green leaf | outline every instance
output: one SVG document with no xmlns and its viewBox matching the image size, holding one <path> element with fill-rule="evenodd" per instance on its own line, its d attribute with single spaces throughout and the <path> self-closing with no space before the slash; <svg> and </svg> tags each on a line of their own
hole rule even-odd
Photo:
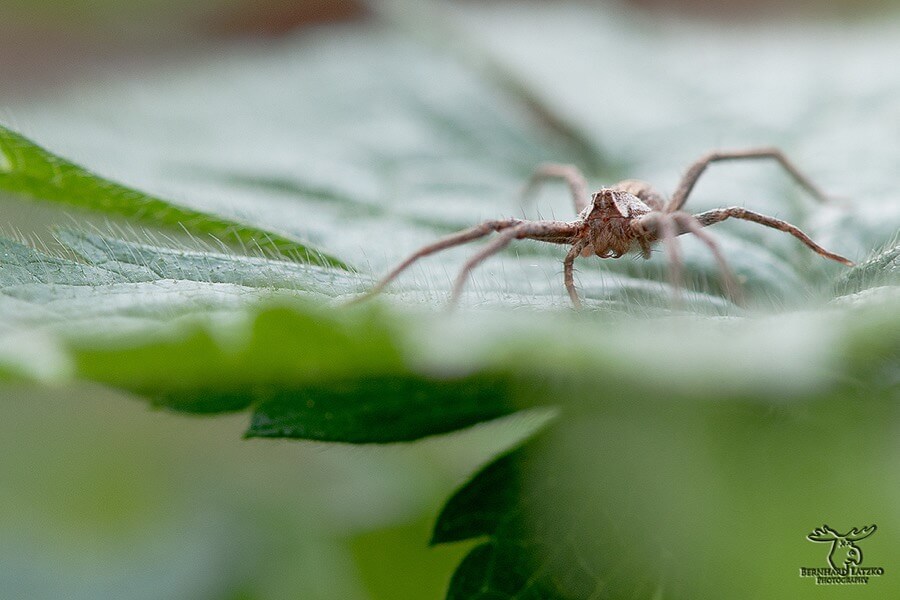
<svg viewBox="0 0 900 600">
<path fill-rule="evenodd" d="M 835 290 L 838 295 L 845 296 L 862 292 L 871 289 L 888 286 L 900 286 L 900 245 L 895 244 L 886 246 L 882 251 L 873 254 L 864 261 L 842 275 L 835 283 Z"/>
<path fill-rule="evenodd" d="M 651 597 L 660 586 L 650 569 L 643 571 L 620 538 L 628 522 L 618 522 L 600 506 L 585 507 L 565 505 L 566 501 L 585 502 L 585 496 L 573 498 L 572 478 L 562 473 L 553 474 L 540 471 L 545 462 L 551 430 L 528 442 L 525 446 L 494 461 L 476 475 L 447 502 L 436 524 L 432 543 L 440 543 L 487 536 L 488 540 L 472 550 L 454 574 L 447 595 L 447 599 L 512 600 L 550 598 L 575 599 L 590 598 Z M 579 527 L 588 527 L 592 532 L 602 528 L 604 536 L 588 540 L 578 532 Z M 582 523 L 578 518 L 599 519 L 604 525 Z"/>
<path fill-rule="evenodd" d="M 230 283 L 248 287 L 311 292 L 331 296 L 363 291 L 368 284 L 364 279 L 330 268 L 279 260 L 225 254 L 209 251 L 195 251 L 169 248 L 125 241 L 89 233 L 64 230 L 57 234 L 57 240 L 85 261 L 110 273 L 122 275 L 123 279 L 132 282 L 165 279 L 211 283 Z"/>
<path fill-rule="evenodd" d="M 629 383 L 614 362 L 594 361 L 594 377 L 557 379 L 563 417 L 541 435 L 485 466 L 449 499 L 435 524 L 432 544 L 481 539 L 454 574 L 447 597 L 506 600 L 530 598 L 688 598 L 709 597 L 756 598 L 762 588 L 768 597 L 790 589 L 792 597 L 814 597 L 819 589 L 795 576 L 799 566 L 824 565 L 823 556 L 803 552 L 807 525 L 823 519 L 890 520 L 894 492 L 882 474 L 889 468 L 900 389 L 900 322 L 895 303 L 841 318 L 842 337 L 829 349 L 810 350 L 819 357 L 793 354 L 788 369 L 829 354 L 830 377 L 818 376 L 814 385 L 796 388 L 763 365 L 740 365 L 764 385 L 750 388 L 699 357 L 667 356 L 661 362 L 708 369 L 715 382 L 682 388 L 658 377 Z M 740 359 L 747 324 L 727 324 L 730 340 L 719 347 L 724 360 Z M 898 551 L 896 540 L 887 538 L 871 552 L 879 557 L 868 564 L 881 564 Z M 709 336 L 713 329 L 695 324 L 696 334 Z M 894 590 L 896 582 L 877 581 L 880 588 Z M 698 344 L 686 341 L 684 350 L 695 350 Z M 862 337 L 869 352 L 860 355 Z M 870 470 L 859 466 L 874 461 Z"/>
<path fill-rule="evenodd" d="M 84 253 L 85 262 L 50 255 L 13 241 L 0 239 L 3 261 L 0 265 L 0 315 L 0 333 L 50 328 L 73 339 L 120 338 L 142 334 L 147 342 L 154 340 L 154 330 L 184 330 L 179 318 L 206 314 L 208 318 L 243 312 L 249 304 L 264 298 L 308 296 L 327 297 L 362 287 L 359 277 L 345 271 L 268 259 L 165 249 L 64 232 L 60 236 L 60 242 L 68 241 L 75 252 Z M 259 274 L 281 277 L 280 288 L 270 288 Z M 145 264 L 139 258 L 142 252 L 153 257 Z M 120 260 L 113 255 L 120 251 Z"/>
<path fill-rule="evenodd" d="M 496 459 L 476 474 L 448 500 L 441 511 L 434 528 L 431 543 L 436 544 L 452 542 L 485 536 L 495 537 L 501 525 L 513 515 L 523 489 L 519 471 L 525 450 L 518 449 Z"/>
<path fill-rule="evenodd" d="M 395 375 L 323 382 L 306 388 L 279 390 L 255 406 L 247 437 L 280 437 L 358 443 L 411 441 L 426 436 L 450 432 L 481 422 L 498 418 L 518 409 L 510 376 L 479 375 L 460 379 L 436 380 L 432 377 Z"/>
<path fill-rule="evenodd" d="M 229 239 L 220 224 L 246 224 L 329 249 L 338 264 L 366 265 L 367 278 L 338 268 L 243 256 L 143 237 L 137 240 L 66 230 L 57 236 L 64 249 L 55 253 L 4 240 L 0 261 L 0 376 L 47 383 L 98 382 L 147 398 L 156 406 L 189 413 L 248 412 L 247 436 L 385 443 L 444 433 L 537 405 L 559 410 L 555 428 L 485 468 L 448 502 L 435 530 L 434 543 L 481 539 L 452 579 L 451 598 L 739 597 L 743 590 L 766 589 L 766 597 L 813 595 L 793 578 L 797 567 L 822 562 L 802 536 L 824 520 L 889 523 L 898 500 L 890 463 L 900 365 L 896 256 L 898 147 L 891 136 L 896 68 L 870 69 L 870 58 L 896 56 L 896 36 L 878 24 L 809 32 L 788 25 L 778 36 L 704 28 L 652 27 L 584 7 L 492 7 L 472 6 L 451 12 L 474 51 L 461 61 L 382 27 L 358 26 L 348 35 L 312 34 L 252 52 L 242 50 L 146 78 L 139 90 L 114 82 L 77 106 L 66 98 L 14 108 L 23 131 L 74 161 L 161 198 L 178 198 L 184 209 L 151 202 L 147 221 L 130 194 L 7 133 L 0 157 L 3 188 L 75 206 L 91 202 L 138 225 L 179 222 L 192 211 L 219 224 L 187 229 Z M 680 311 L 672 308 L 664 251 L 647 260 L 579 259 L 577 281 L 589 310 L 573 315 L 560 277 L 563 248 L 520 242 L 475 270 L 457 313 L 441 311 L 454 277 L 477 244 L 427 257 L 388 289 L 385 308 L 342 306 L 411 252 L 442 235 L 491 218 L 522 215 L 573 218 L 564 186 L 547 186 L 536 206 L 523 207 L 515 192 L 540 161 L 571 162 L 586 168 L 592 187 L 635 176 L 672 191 L 679 171 L 710 148 L 778 144 L 825 189 L 853 200 L 819 205 L 802 197 L 784 174 L 765 164 L 717 166 L 704 176 L 688 208 L 742 205 L 794 221 L 823 245 L 860 262 L 852 271 L 824 260 L 789 236 L 748 223 L 725 223 L 710 230 L 750 298 L 744 310 L 723 298 L 716 261 L 697 239 L 682 240 L 689 293 Z M 866 556 L 897 555 L 891 538 Z M 490 69 L 472 68 L 479 50 L 488 53 Z M 590 159 L 597 143 L 616 164 Z M 822 39 L 836 44 L 823 61 Z"/>
<path fill-rule="evenodd" d="M 177 205 L 173 202 L 154 197 L 103 178 L 36 145 L 21 135 L 0 125 L 0 190 L 35 199 L 98 212 L 103 215 L 126 217 L 134 225 L 143 223 L 157 227 L 167 227 L 176 231 L 252 247 L 266 247 L 278 253 L 292 256 L 309 263 L 347 268 L 341 261 L 297 240 L 281 234 Z"/>
<path fill-rule="evenodd" d="M 509 377 L 484 374 L 463 378 L 427 377 L 411 372 L 399 349 L 401 337 L 397 328 L 386 326 L 378 313 L 368 313 L 350 318 L 300 306 L 263 310 L 253 319 L 249 336 L 234 343 L 215 338 L 223 333 L 220 326 L 216 332 L 200 330 L 153 344 L 144 342 L 136 347 L 78 348 L 74 354 L 79 373 L 90 379 L 110 383 L 149 397 L 156 405 L 187 412 L 206 413 L 251 409 L 253 414 L 247 437 L 283 437 L 359 443 L 379 443 L 405 441 L 451 431 L 508 414 L 517 409 Z"/>
</svg>

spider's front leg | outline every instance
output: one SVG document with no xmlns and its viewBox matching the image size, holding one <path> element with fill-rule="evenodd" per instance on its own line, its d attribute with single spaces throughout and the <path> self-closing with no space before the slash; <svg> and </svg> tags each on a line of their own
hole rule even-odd
<svg viewBox="0 0 900 600">
<path fill-rule="evenodd" d="M 575 309 L 582 309 L 582 304 L 574 284 L 574 261 L 582 252 L 588 244 L 587 238 L 582 238 L 574 243 L 568 252 L 564 260 L 564 283 L 572 303 Z"/>
<path fill-rule="evenodd" d="M 364 300 L 376 295 L 405 270 L 419 259 L 434 253 L 473 241 L 494 232 L 502 231 L 519 225 L 525 222 L 518 219 L 489 220 L 479 225 L 445 237 L 431 244 L 424 246 L 411 255 L 375 284 L 371 290 L 349 302 L 354 303 Z"/>
<path fill-rule="evenodd" d="M 443 238 L 432 244 L 423 247 L 410 256 L 378 282 L 370 291 L 350 301 L 349 303 L 359 302 L 377 294 L 406 269 L 419 259 L 434 253 L 478 239 L 494 232 L 498 232 L 499 236 L 469 260 L 466 263 L 455 281 L 451 295 L 450 305 L 455 304 L 471 271 L 489 257 L 506 247 L 512 240 L 525 238 L 557 244 L 569 244 L 582 233 L 580 222 L 544 221 L 524 221 L 516 219 L 486 221 L 480 225 Z"/>
<path fill-rule="evenodd" d="M 708 248 L 715 258 L 722 276 L 723 287 L 728 297 L 737 304 L 742 304 L 742 294 L 732 272 L 714 239 L 703 230 L 703 225 L 693 216 L 682 211 L 672 213 L 660 212 L 652 212 L 636 220 L 634 226 L 644 246 L 658 240 L 664 243 L 669 261 L 669 280 L 676 302 L 680 303 L 684 269 L 678 237 L 685 233 L 691 233 L 697 236 Z"/>
<path fill-rule="evenodd" d="M 513 239 L 530 239 L 552 243 L 562 244 L 571 243 L 580 233 L 579 223 L 548 221 L 523 222 L 500 233 L 497 237 L 474 256 L 467 261 L 461 270 L 454 284 L 449 303 L 451 307 L 457 303 L 463 288 L 473 269 L 490 257 L 504 249 Z M 580 303 L 575 295 L 573 302 L 578 307 Z M 579 251 L 585 242 L 579 240 L 575 245 L 582 244 Z M 573 287 L 570 291 L 570 298 L 574 291 Z M 567 279 L 567 289 L 569 284 Z"/>
<path fill-rule="evenodd" d="M 699 224 L 705 227 L 725 220 L 729 218 L 735 218 L 753 222 L 788 233 L 792 235 L 818 254 L 824 257 L 841 263 L 847 266 L 855 265 L 851 260 L 837 254 L 828 251 L 814 242 L 810 237 L 797 227 L 785 221 L 738 207 L 730 207 L 707 211 L 693 216 Z"/>
<path fill-rule="evenodd" d="M 668 277 L 676 305 L 681 305 L 681 292 L 683 285 L 683 264 L 675 221 L 671 215 L 666 213 L 651 213 L 640 220 L 651 222 L 646 225 L 655 226 L 656 234 L 662 241 L 666 249 L 669 261 Z"/>
<path fill-rule="evenodd" d="M 742 304 L 743 298 L 741 290 L 716 241 L 702 229 L 703 225 L 692 215 L 685 212 L 679 211 L 670 214 L 681 230 L 692 233 L 705 244 L 713 255 L 719 267 L 725 292 L 736 304 Z"/>
</svg>

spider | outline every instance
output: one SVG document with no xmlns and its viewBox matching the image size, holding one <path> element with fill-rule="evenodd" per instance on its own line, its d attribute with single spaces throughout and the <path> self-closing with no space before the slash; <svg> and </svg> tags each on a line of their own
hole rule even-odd
<svg viewBox="0 0 900 600">
<path fill-rule="evenodd" d="M 772 159 L 778 162 L 792 178 L 818 200 L 826 202 L 826 195 L 804 175 L 777 148 L 753 148 L 733 151 L 714 151 L 703 156 L 691 165 L 668 202 L 646 182 L 626 180 L 588 195 L 586 179 L 575 166 L 551 163 L 539 165 L 526 186 L 524 194 L 531 194 L 542 181 L 560 179 L 568 183 L 578 217 L 575 221 L 504 219 L 486 221 L 479 225 L 445 237 L 416 251 L 383 278 L 359 300 L 375 295 L 417 260 L 428 255 L 481 238 L 495 232 L 499 235 L 465 263 L 452 288 L 450 306 L 455 304 L 471 271 L 485 260 L 503 249 L 514 239 L 529 239 L 571 246 L 564 259 L 564 284 L 574 308 L 580 308 L 582 304 L 574 284 L 573 265 L 576 257 L 594 255 L 604 258 L 618 258 L 635 249 L 647 260 L 654 242 L 663 241 L 670 259 L 669 278 L 675 292 L 681 288 L 682 265 L 676 237 L 688 233 L 697 236 L 711 251 L 721 271 L 725 290 L 732 300 L 740 301 L 739 289 L 717 243 L 703 228 L 730 218 L 747 220 L 791 234 L 821 256 L 852 267 L 852 261 L 822 248 L 797 227 L 785 221 L 738 207 L 719 208 L 696 214 L 687 213 L 683 208 L 698 179 L 712 162 L 752 159 Z"/>
</svg>

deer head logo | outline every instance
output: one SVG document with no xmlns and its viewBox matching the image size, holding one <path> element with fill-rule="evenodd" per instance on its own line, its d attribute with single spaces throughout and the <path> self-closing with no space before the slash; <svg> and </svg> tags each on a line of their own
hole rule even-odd
<svg viewBox="0 0 900 600">
<path fill-rule="evenodd" d="M 832 544 L 828 557 L 828 561 L 831 567 L 836 570 L 862 564 L 862 550 L 854 543 L 871 535 L 877 529 L 875 524 L 862 528 L 861 530 L 854 528 L 845 534 L 840 534 L 835 530 L 826 525 L 815 530 L 807 536 L 808 540 L 815 542 L 828 542 Z"/>
</svg>

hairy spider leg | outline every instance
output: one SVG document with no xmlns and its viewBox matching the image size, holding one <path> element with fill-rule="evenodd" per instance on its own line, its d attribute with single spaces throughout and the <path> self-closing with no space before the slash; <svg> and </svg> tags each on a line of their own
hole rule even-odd
<svg viewBox="0 0 900 600">
<path fill-rule="evenodd" d="M 578 168 L 572 165 L 553 163 L 546 163 L 539 165 L 523 188 L 520 195 L 524 203 L 533 199 L 534 194 L 541 183 L 555 179 L 561 179 L 569 186 L 576 214 L 580 214 L 590 203 L 590 197 L 586 180 Z"/>
<path fill-rule="evenodd" d="M 777 148 L 767 147 L 733 151 L 714 151 L 703 156 L 691 165 L 683 177 L 666 208 L 666 212 L 675 212 L 683 207 L 699 178 L 710 164 L 716 162 L 741 160 L 768 159 L 776 160 L 793 179 L 819 201 L 824 202 L 828 200 L 826 194 L 807 177 Z"/>
<path fill-rule="evenodd" d="M 665 201 L 662 195 L 652 186 L 648 183 L 643 181 L 633 179 L 629 179 L 618 182 L 612 187 L 613 189 L 627 192 L 637 197 L 652 209 L 659 211 L 663 211 L 665 207 Z"/>
<path fill-rule="evenodd" d="M 681 305 L 681 292 L 683 281 L 682 270 L 683 272 L 683 263 L 681 259 L 680 245 L 677 239 L 678 232 L 673 217 L 667 213 L 655 213 L 658 227 L 659 235 L 662 240 L 667 252 L 669 263 L 668 276 L 674 299 L 674 304 Z"/>
<path fill-rule="evenodd" d="M 481 238 L 491 233 L 505 230 L 523 223 L 520 219 L 489 220 L 477 226 L 449 235 L 421 248 L 411 255 L 383 278 L 377 282 L 371 290 L 360 296 L 350 301 L 350 303 L 355 303 L 369 298 L 376 295 L 405 270 L 419 259 L 437 252 Z"/>
<path fill-rule="evenodd" d="M 705 244 L 713 255 L 717 263 L 722 276 L 723 285 L 726 293 L 736 304 L 742 304 L 742 295 L 740 287 L 714 238 L 704 231 L 703 226 L 692 214 L 681 211 L 670 214 L 681 229 L 693 234 Z"/>
<path fill-rule="evenodd" d="M 564 260 L 564 284 L 575 309 L 582 309 L 582 304 L 574 284 L 574 260 L 580 255 L 582 251 L 588 244 L 587 238 L 583 238 L 576 241 L 574 245 L 569 250 Z"/>
<path fill-rule="evenodd" d="M 817 244 L 807 235 L 797 227 L 785 221 L 772 217 L 760 214 L 740 207 L 718 208 L 692 216 L 704 227 L 723 221 L 729 218 L 735 218 L 750 221 L 788 233 L 792 235 L 818 254 L 824 257 L 841 263 L 847 266 L 853 266 L 854 262 L 844 257 L 826 250 Z"/>
<path fill-rule="evenodd" d="M 455 281 L 449 302 L 450 308 L 456 305 L 464 286 L 473 269 L 485 260 L 503 249 L 514 239 L 532 239 L 551 243 L 564 244 L 572 243 L 574 238 L 583 230 L 575 223 L 556 221 L 538 221 L 534 222 L 523 222 L 513 227 L 499 233 L 498 237 L 491 242 L 465 263 Z"/>
<path fill-rule="evenodd" d="M 678 236 L 692 232 L 710 249 L 722 273 L 725 290 L 733 300 L 738 301 L 740 289 L 716 242 L 703 228 L 730 218 L 747 220 L 791 234 L 821 256 L 852 267 L 853 262 L 819 246 L 797 227 L 787 222 L 738 207 L 715 209 L 694 215 L 681 210 L 699 178 L 711 163 L 729 160 L 752 159 L 775 159 L 803 187 L 820 201 L 827 201 L 825 194 L 806 177 L 776 148 L 763 147 L 736 151 L 720 151 L 707 154 L 691 165 L 668 204 L 649 184 L 634 180 L 621 181 L 610 189 L 635 195 L 652 209 L 649 213 L 631 221 L 638 235 L 635 239 L 647 259 L 651 243 L 662 240 L 670 261 L 669 276 L 676 302 L 680 301 L 683 273 L 683 266 Z M 575 258 L 590 248 L 587 218 L 580 215 L 594 198 L 588 193 L 585 179 L 578 169 L 571 165 L 549 163 L 539 166 L 522 193 L 526 195 L 545 179 L 562 178 L 569 186 L 579 218 L 572 222 L 511 219 L 490 221 L 444 238 L 417 251 L 382 279 L 367 293 L 353 300 L 358 301 L 376 294 L 419 258 L 498 232 L 501 235 L 468 261 L 454 283 L 450 305 L 456 302 L 471 271 L 487 258 L 503 249 L 514 239 L 528 238 L 551 243 L 572 245 L 564 261 L 564 282 L 573 304 L 580 308 L 581 302 L 574 285 L 573 267 Z"/>
</svg>

